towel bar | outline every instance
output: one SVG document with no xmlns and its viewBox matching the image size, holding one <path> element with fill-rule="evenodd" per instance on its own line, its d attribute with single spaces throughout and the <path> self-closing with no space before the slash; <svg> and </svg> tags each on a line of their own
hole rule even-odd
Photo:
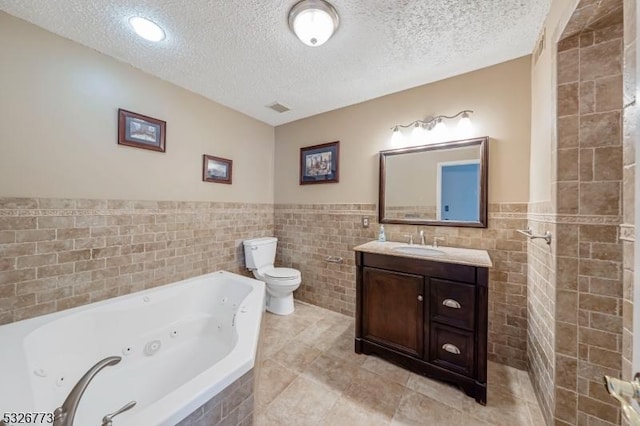
<svg viewBox="0 0 640 426">
<path fill-rule="evenodd" d="M 629 382 L 604 375 L 604 381 L 605 387 L 609 394 L 619 402 L 624 415 L 632 426 L 640 426 L 640 415 L 633 407 L 628 400 L 628 398 L 635 399 L 637 402 L 640 398 L 640 374 L 636 373 L 634 380 Z"/>
<path fill-rule="evenodd" d="M 547 245 L 550 245 L 552 240 L 552 235 L 550 231 L 546 231 L 544 235 L 537 235 L 533 234 L 533 232 L 530 227 L 529 227 L 524 230 L 517 229 L 519 230 L 516 231 L 526 236 L 531 240 L 536 239 L 543 239 L 545 240 Z"/>
</svg>

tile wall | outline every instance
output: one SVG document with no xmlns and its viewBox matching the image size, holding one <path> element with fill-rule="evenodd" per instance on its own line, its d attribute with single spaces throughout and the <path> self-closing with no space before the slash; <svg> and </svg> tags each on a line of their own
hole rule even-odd
<svg viewBox="0 0 640 426">
<path fill-rule="evenodd" d="M 437 220 L 437 211 L 436 206 L 385 206 L 385 213 L 388 218 L 408 219 L 415 218 L 420 218 L 428 220 Z"/>
<path fill-rule="evenodd" d="M 622 379 L 631 380 L 634 374 L 632 367 L 633 321 L 634 264 L 635 224 L 635 155 L 636 131 L 636 90 L 637 86 L 636 75 L 636 38 L 636 0 L 624 0 L 624 38 L 623 77 L 623 195 L 622 203 L 623 207 L 623 215 L 621 229 L 621 236 L 623 247 L 623 342 Z"/>
<path fill-rule="evenodd" d="M 355 314 L 355 257 L 352 247 L 377 238 L 378 228 L 376 206 L 372 204 L 304 205 L 283 204 L 275 206 L 275 223 L 276 235 L 279 239 L 277 263 L 301 270 L 303 281 L 295 296 L 301 300 L 351 316 Z M 441 245 L 487 249 L 495 265 L 490 271 L 489 287 L 489 359 L 522 369 L 526 369 L 527 305 L 526 283 L 527 265 L 526 243 L 523 236 L 515 231 L 526 227 L 526 203 L 507 203 L 489 205 L 489 223 L 487 229 L 416 226 L 412 225 L 385 225 L 387 239 L 391 241 L 406 241 L 405 235 L 413 234 L 416 242 L 419 229 L 424 229 L 429 245 L 435 236 L 442 237 Z M 341 265 L 325 261 L 328 256 L 342 257 L 344 261 Z M 361 219 L 365 215 L 372 221 L 368 229 L 362 228 Z"/>
<path fill-rule="evenodd" d="M 530 240 L 527 249 L 528 256 L 527 311 L 528 326 L 527 335 L 527 356 L 531 380 L 537 395 L 543 415 L 547 424 L 552 424 L 553 415 L 555 404 L 555 351 L 556 283 L 556 247 L 557 239 L 553 238 L 551 245 L 547 245 L 543 240 Z M 543 234 L 549 230 L 553 236 L 557 236 L 556 224 L 551 220 L 545 220 L 552 209 L 551 203 L 533 203 L 529 205 L 528 224 L 535 234 Z"/>
<path fill-rule="evenodd" d="M 242 241 L 248 238 L 275 235 L 280 238 L 278 263 L 301 269 L 305 281 L 295 297 L 352 316 L 355 310 L 355 271 L 353 247 L 377 237 L 377 211 L 373 204 L 339 205 L 281 205 L 273 206 L 260 204 L 10 198 L 0 198 L 0 324 L 9 323 L 129 293 L 222 269 L 247 275 L 244 265 Z M 490 314 L 489 347 L 491 360 L 522 368 L 526 368 L 526 256 L 524 239 L 514 231 L 526 225 L 525 204 L 496 204 L 490 206 L 489 229 L 430 227 L 423 227 L 430 243 L 435 235 L 445 239 L 440 244 L 488 249 L 495 265 L 490 274 Z M 416 226 L 387 225 L 387 235 L 390 240 L 401 241 L 410 233 L 418 235 Z M 326 263 L 327 256 L 341 256 L 344 264 Z M 370 217 L 370 229 L 361 227 L 361 216 Z"/>
<path fill-rule="evenodd" d="M 184 419 L 175 426 L 250 426 L 254 424 L 254 370 L 252 369 L 204 404 L 195 410 Z"/>
<path fill-rule="evenodd" d="M 0 198 L 0 325 L 130 293 L 222 269 L 246 275 L 242 247 L 243 239 L 273 235 L 273 204 L 259 204 L 156 201 L 85 200 L 13 198 Z"/>
<path fill-rule="evenodd" d="M 622 2 L 618 0 L 581 1 L 557 46 L 557 140 L 553 140 L 550 160 L 552 164 L 552 202 L 529 205 L 528 223 L 536 233 L 551 231 L 554 236 L 553 244 L 546 247 L 535 241 L 528 243 L 529 273 L 528 277 L 529 325 L 528 353 L 532 380 L 547 424 L 564 425 L 596 425 L 619 424 L 621 420 L 617 404 L 606 392 L 602 384 L 602 375 L 621 376 L 623 352 L 623 269 L 629 269 L 629 262 L 623 258 L 623 240 L 627 232 L 620 225 L 624 214 L 628 214 L 628 203 L 621 194 L 628 191 L 628 167 L 623 168 L 624 150 L 622 132 L 623 41 Z"/>
<path fill-rule="evenodd" d="M 619 377 L 621 372 L 622 350 L 622 246 L 619 233 L 622 208 L 623 163 L 622 128 L 622 81 L 623 27 L 621 19 L 612 25 L 586 29 L 561 41 L 558 46 L 558 121 L 556 218 L 557 239 L 556 246 L 556 356 L 555 424 L 590 424 L 596 421 L 617 424 L 621 421 L 617 402 L 607 395 L 602 385 L 603 374 Z"/>
</svg>

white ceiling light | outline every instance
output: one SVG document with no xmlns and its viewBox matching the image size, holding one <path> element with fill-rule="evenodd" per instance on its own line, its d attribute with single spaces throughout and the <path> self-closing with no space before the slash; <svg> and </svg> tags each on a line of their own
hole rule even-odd
<svg viewBox="0 0 640 426">
<path fill-rule="evenodd" d="M 165 37 L 165 32 L 155 23 L 143 17 L 136 16 L 130 18 L 129 22 L 131 26 L 138 35 L 145 39 L 154 42 L 162 41 Z"/>
<path fill-rule="evenodd" d="M 289 26 L 299 39 L 305 44 L 312 47 L 316 47 L 325 43 L 334 33 L 337 29 L 339 24 L 339 17 L 334 7 L 325 0 L 302 0 L 293 6 L 289 13 Z"/>
</svg>

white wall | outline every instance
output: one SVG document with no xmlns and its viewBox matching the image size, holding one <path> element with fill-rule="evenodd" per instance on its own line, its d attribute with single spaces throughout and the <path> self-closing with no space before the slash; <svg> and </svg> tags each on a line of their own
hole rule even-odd
<svg viewBox="0 0 640 426">
<path fill-rule="evenodd" d="M 272 203 L 274 195 L 274 128 L 146 73 L 4 13 L 0 12 L 0 196 L 172 200 L 213 200 Z M 117 145 L 117 108 L 121 108 L 167 121 L 166 154 Z M 202 154 L 233 159 L 233 185 L 202 182 Z"/>
<path fill-rule="evenodd" d="M 529 198 L 529 144 L 531 136 L 531 104 L 530 55 L 518 59 L 401 92 L 276 127 L 276 169 L 275 173 L 276 203 L 378 203 L 378 152 L 391 148 L 391 127 L 397 124 L 405 124 L 434 115 L 451 115 L 465 109 L 473 110 L 474 136 L 490 136 L 489 153 L 489 202 L 527 202 Z M 340 183 L 299 186 L 299 147 L 340 140 Z"/>
</svg>

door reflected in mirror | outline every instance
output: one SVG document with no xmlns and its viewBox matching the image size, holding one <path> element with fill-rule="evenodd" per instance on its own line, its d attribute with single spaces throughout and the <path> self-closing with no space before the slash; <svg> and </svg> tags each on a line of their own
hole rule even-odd
<svg viewBox="0 0 640 426">
<path fill-rule="evenodd" d="M 384 151 L 380 152 L 380 184 L 379 217 L 380 223 L 399 223 L 455 226 L 486 227 L 487 205 L 487 170 L 488 138 L 481 138 Z"/>
</svg>

